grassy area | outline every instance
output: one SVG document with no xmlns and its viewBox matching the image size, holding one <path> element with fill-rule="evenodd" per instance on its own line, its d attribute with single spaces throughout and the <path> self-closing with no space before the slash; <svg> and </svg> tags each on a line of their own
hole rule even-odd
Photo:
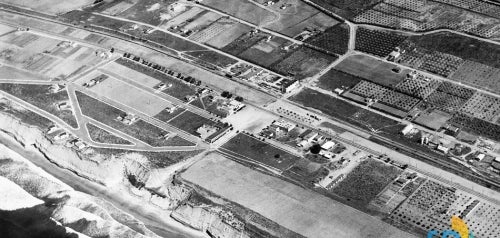
<svg viewBox="0 0 500 238">
<path fill-rule="evenodd" d="M 126 125 L 115 119 L 119 116 L 123 116 L 127 113 L 123 111 L 98 100 L 80 92 L 76 92 L 79 103 L 83 114 L 122 132 L 155 147 L 181 145 L 190 146 L 194 144 L 181 138 L 174 137 L 167 140 L 164 139 L 160 136 L 168 133 L 168 132 L 142 120 L 137 121 L 131 125 Z"/>
<path fill-rule="evenodd" d="M 91 139 L 96 142 L 102 143 L 113 144 L 123 144 L 127 145 L 132 143 L 128 141 L 109 132 L 108 131 L 101 128 L 92 124 L 88 123 L 86 126 Z"/>
<path fill-rule="evenodd" d="M 8 102 L 0 101 L 0 113 L 5 113 L 13 116 L 17 118 L 22 122 L 30 125 L 38 127 L 42 130 L 47 130 L 50 126 L 54 124 L 52 121 L 38 114 L 33 112 L 26 109 L 24 110 L 20 110 L 11 106 L 10 102 Z"/>
<path fill-rule="evenodd" d="M 319 87 L 324 89 L 327 90 L 332 90 L 332 91 L 337 88 L 341 88 L 346 87 L 350 88 L 354 86 L 361 81 L 362 81 L 362 78 L 340 71 L 333 69 L 331 69 L 325 74 L 319 78 Z"/>
<path fill-rule="evenodd" d="M 179 162 L 186 159 L 193 157 L 202 152 L 201 150 L 193 151 L 175 151 L 157 152 L 135 151 L 125 150 L 119 149 L 97 148 L 93 148 L 97 153 L 110 156 L 112 155 L 118 157 L 125 154 L 130 153 L 138 154 L 142 155 L 146 157 L 153 168 L 165 168 L 171 165 Z"/>
<path fill-rule="evenodd" d="M 118 58 L 115 62 L 122 65 L 142 73 L 159 80 L 166 84 L 172 84 L 173 86 L 163 91 L 163 92 L 172 96 L 179 99 L 183 99 L 187 95 L 191 95 L 195 94 L 196 90 L 196 86 L 186 84 L 180 80 L 165 74 L 146 66 L 124 58 Z"/>
<path fill-rule="evenodd" d="M 172 34 L 157 30 L 145 36 L 146 39 L 164 46 L 178 51 L 183 51 L 204 50 L 208 50 L 208 48 L 203 47 L 179 37 L 172 35 Z"/>
<path fill-rule="evenodd" d="M 364 11 L 369 9 L 377 4 L 383 0 L 311 0 L 315 3 L 328 10 L 340 15 L 341 16 L 347 18 L 352 18 L 358 14 Z"/>
<path fill-rule="evenodd" d="M 65 101 L 69 102 L 69 97 L 66 89 L 56 93 L 51 93 L 48 85 L 20 84 L 10 84 L 0 83 L 0 90 L 4 91 L 33 105 L 53 115 L 58 117 L 69 125 L 75 128 L 79 126 L 71 110 L 59 110 L 58 104 Z"/>
<path fill-rule="evenodd" d="M 401 174 L 402 170 L 398 168 L 373 159 L 368 159 L 363 161 L 338 184 L 333 190 L 333 192 L 345 198 L 349 201 L 357 205 L 363 206 L 367 206 L 371 200 L 375 198 L 377 194 L 381 192 L 387 185 Z"/>
<path fill-rule="evenodd" d="M 453 33 L 437 33 L 433 34 L 418 36 L 413 36 L 408 39 L 415 44 L 415 46 L 424 48 L 431 51 L 437 51 L 453 55 L 468 60 L 477 62 L 494 67 L 500 68 L 500 48 L 498 45 Z"/>
<path fill-rule="evenodd" d="M 143 22 L 148 24 L 157 26 L 162 22 L 161 15 L 161 11 L 166 11 L 168 6 L 177 1 L 173 0 L 162 0 L 160 5 L 157 9 L 153 8 L 152 9 L 153 5 L 160 2 L 157 0 L 143 0 L 136 2 L 133 6 L 129 8 L 125 11 L 119 14 L 119 15 L 131 20 Z M 120 0 L 116 2 L 121 2 Z"/>
<path fill-rule="evenodd" d="M 336 56 L 328 55 L 319 51 L 307 47 L 301 46 L 298 48 L 282 60 L 276 62 L 269 66 L 269 68 L 281 74 L 286 75 L 293 76 L 298 79 L 301 79 L 312 76 L 318 73 L 325 68 L 338 57 Z"/>
<path fill-rule="evenodd" d="M 164 110 L 159 113 L 156 115 L 154 117 L 164 122 L 168 122 L 171 119 L 179 115 L 185 111 L 185 109 L 181 108 L 180 108 L 176 110 L 172 113 L 167 112 L 169 111 Z"/>
<path fill-rule="evenodd" d="M 238 62 L 238 61 L 232 58 L 222 54 L 212 51 L 209 50 L 205 51 L 198 51 L 186 52 L 186 54 L 201 60 L 223 68 L 225 68 Z"/>
<path fill-rule="evenodd" d="M 306 44 L 307 43 L 333 53 L 340 54 L 344 54 L 348 51 L 349 35 L 349 28 L 347 24 L 343 23 L 342 24 L 338 24 L 311 38 L 306 40 Z"/>
<path fill-rule="evenodd" d="M 189 111 L 185 111 L 180 115 L 175 118 L 168 123 L 171 124 L 171 125 L 190 134 L 198 136 L 196 132 L 196 130 L 200 127 L 205 124 L 213 125 L 215 122 L 211 120 L 194 113 Z"/>
<path fill-rule="evenodd" d="M 267 143 L 261 141 L 251 136 L 241 133 L 240 133 L 234 137 L 221 147 L 224 149 L 230 151 L 239 157 L 244 157 L 241 159 L 246 159 L 248 158 L 278 169 L 283 170 L 288 169 L 292 165 L 297 162 L 300 158 L 287 152 L 273 146 Z"/>
</svg>

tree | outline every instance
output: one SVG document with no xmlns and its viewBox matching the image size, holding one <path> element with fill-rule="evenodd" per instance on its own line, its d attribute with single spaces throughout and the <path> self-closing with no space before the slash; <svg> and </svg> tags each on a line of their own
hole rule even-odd
<svg viewBox="0 0 500 238">
<path fill-rule="evenodd" d="M 314 145 L 310 147 L 310 152 L 313 154 L 318 154 L 321 150 L 321 146 L 318 144 L 314 144 Z"/>
<path fill-rule="evenodd" d="M 227 98 L 230 93 L 227 91 L 223 91 L 221 94 L 222 97 L 226 97 Z"/>
<path fill-rule="evenodd" d="M 238 96 L 234 98 L 236 99 L 234 100 L 241 102 L 243 102 L 244 99 L 242 98 L 244 97 Z"/>
</svg>

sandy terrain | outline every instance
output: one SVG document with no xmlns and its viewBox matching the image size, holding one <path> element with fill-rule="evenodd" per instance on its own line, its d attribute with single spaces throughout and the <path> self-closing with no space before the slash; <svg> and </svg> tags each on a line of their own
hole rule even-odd
<svg viewBox="0 0 500 238">
<path fill-rule="evenodd" d="M 0 210 L 15 210 L 21 208 L 31 207 L 36 205 L 43 204 L 43 201 L 32 196 L 16 184 L 8 179 L 0 175 Z"/>
<path fill-rule="evenodd" d="M 343 237 L 359 238 L 376 237 L 396 238 L 405 237 L 415 237 L 383 222 L 377 218 L 368 215 L 345 205 L 313 192 L 281 180 L 250 169 L 242 165 L 216 154 L 212 154 L 191 167 L 180 176 L 186 180 L 248 208 L 276 222 L 289 229 L 307 237 L 319 238 L 324 237 Z"/>
</svg>

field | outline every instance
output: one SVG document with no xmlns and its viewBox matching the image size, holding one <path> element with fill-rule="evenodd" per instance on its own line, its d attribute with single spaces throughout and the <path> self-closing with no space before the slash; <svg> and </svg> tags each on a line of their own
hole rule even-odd
<svg viewBox="0 0 500 238">
<path fill-rule="evenodd" d="M 347 24 L 343 23 L 342 24 L 338 24 L 325 30 L 325 31 L 306 40 L 305 42 L 312 45 L 324 50 L 337 54 L 342 54 L 346 53 L 348 49 L 349 37 L 349 28 Z"/>
<path fill-rule="evenodd" d="M 461 58 L 452 55 L 439 52 L 431 52 L 427 51 L 425 55 L 422 59 L 422 63 L 417 67 L 420 69 L 426 71 L 445 77 L 447 77 L 455 72 L 462 65 L 463 61 Z"/>
<path fill-rule="evenodd" d="M 194 113 L 186 110 L 181 114 L 173 119 L 169 121 L 169 124 L 177 128 L 193 135 L 198 136 L 197 132 L 195 131 L 200 127 L 204 125 L 204 124 L 213 125 L 215 124 L 215 122 L 209 119 Z"/>
<path fill-rule="evenodd" d="M 138 82 L 142 85 L 152 88 L 157 85 L 161 83 L 162 81 L 147 75 L 142 71 L 150 69 L 147 67 L 136 67 L 135 68 L 136 64 L 124 58 L 120 58 L 115 61 L 107 64 L 100 68 L 102 70 L 116 75 L 120 75 L 126 78 L 131 79 Z"/>
<path fill-rule="evenodd" d="M 124 11 L 119 13 L 118 15 L 127 19 L 143 22 L 148 24 L 157 26 L 162 22 L 161 15 L 162 12 L 167 10 L 168 5 L 176 1 L 172 0 L 161 1 L 161 3 L 157 0 L 142 0 L 136 2 L 133 6 Z"/>
<path fill-rule="evenodd" d="M 269 29 L 286 35 L 292 37 L 296 36 L 306 29 L 316 29 L 322 31 L 338 22 L 326 14 L 319 11 L 315 8 L 304 2 L 299 0 L 287 0 L 285 4 L 290 4 L 290 6 L 285 9 L 280 8 L 281 4 L 277 4 L 265 7 L 279 13 L 280 17 L 265 27 Z M 263 3 L 266 1 L 260 1 Z"/>
<path fill-rule="evenodd" d="M 2 2 L 4 3 L 11 4 L 31 9 L 34 11 L 41 12 L 52 15 L 63 13 L 76 9 L 92 4 L 95 1 L 91 0 L 86 0 L 82 1 L 78 0 L 63 1 L 45 0 L 35 1 L 35 2 L 28 0 L 6 0 Z"/>
<path fill-rule="evenodd" d="M 90 88 L 91 91 L 101 96 L 106 97 L 110 99 L 128 107 L 133 108 L 146 114 L 149 116 L 153 116 L 157 114 L 164 109 L 171 106 L 171 103 L 151 93 L 145 91 L 141 89 L 135 87 L 118 79 L 112 77 L 108 77 L 107 79 L 96 85 Z M 97 77 L 100 74 L 98 74 L 93 77 Z M 93 76 L 93 74 L 88 75 Z"/>
<path fill-rule="evenodd" d="M 402 173 L 402 170 L 398 168 L 373 159 L 368 159 L 363 161 L 341 181 L 338 185 L 333 188 L 332 192 L 333 192 L 343 197 L 349 201 L 359 206 L 366 207 L 370 202 L 373 199 L 390 183 Z"/>
<path fill-rule="evenodd" d="M 350 91 L 350 92 L 363 97 L 368 98 L 379 100 L 388 92 L 389 92 L 389 89 L 387 88 L 371 82 L 364 80 L 354 86 Z"/>
<path fill-rule="evenodd" d="M 325 54 L 307 47 L 300 46 L 302 47 L 297 48 L 294 52 L 284 59 L 269 66 L 273 70 L 282 74 L 287 75 L 293 76 L 297 79 L 301 79 L 312 76 L 318 73 L 325 68 L 334 61 L 338 57 Z"/>
<path fill-rule="evenodd" d="M 407 39 L 412 43 L 410 45 L 414 47 L 421 48 L 434 52 L 434 51 L 449 54 L 465 60 L 469 60 L 496 68 L 500 68 L 500 48 L 495 44 L 456 34 L 450 33 L 435 33 L 433 34 L 418 36 L 412 36 Z"/>
<path fill-rule="evenodd" d="M 497 83 L 500 81 L 500 69 L 496 68 L 483 64 L 472 61 L 467 60 L 462 64 L 454 74 L 450 76 L 450 79 L 481 89 L 495 93 L 500 94 L 500 84 Z"/>
<path fill-rule="evenodd" d="M 242 133 L 239 133 L 234 137 L 223 145 L 222 148 L 224 152 L 229 153 L 235 156 L 245 160 L 255 161 L 279 170 L 283 171 L 291 167 L 300 158 L 298 157 L 253 137 Z"/>
<path fill-rule="evenodd" d="M 89 123 L 87 123 L 86 126 L 91 139 L 92 140 L 99 143 L 114 144 L 119 144 L 128 145 L 132 144 L 132 143 L 107 131 L 99 127 Z"/>
<path fill-rule="evenodd" d="M 364 11 L 369 9 L 373 6 L 382 1 L 383 0 L 355 0 L 351 1 L 347 0 L 311 0 L 315 3 L 326 9 L 342 16 L 349 19 Z"/>
<path fill-rule="evenodd" d="M 421 113 L 415 120 L 416 123 L 436 131 L 442 127 L 452 116 L 448 113 L 438 110 L 433 110 L 429 111 L 426 111 Z"/>
<path fill-rule="evenodd" d="M 456 125 L 466 131 L 479 136 L 483 136 L 500 142 L 500 125 L 495 124 L 476 118 L 468 116 L 464 114 L 458 114 L 449 119 L 449 123 Z"/>
<path fill-rule="evenodd" d="M 177 51 L 182 51 L 205 50 L 209 50 L 209 49 L 191 42 L 187 41 L 184 39 L 162 31 L 155 31 L 145 36 L 145 38 L 151 41 L 159 44 L 165 47 L 170 48 Z"/>
<path fill-rule="evenodd" d="M 164 122 L 167 122 L 173 118 L 179 115 L 185 111 L 185 109 L 181 108 L 179 108 L 172 113 L 170 113 L 166 110 L 161 111 L 161 112 L 154 116 L 156 118 Z"/>
<path fill-rule="evenodd" d="M 320 77 L 318 83 L 319 87 L 320 87 L 326 90 L 334 90 L 337 88 L 350 88 L 362 81 L 362 78 L 340 71 L 333 69 L 331 69 L 325 74 Z"/>
<path fill-rule="evenodd" d="M 405 112 L 408 112 L 420 102 L 420 100 L 416 98 L 409 96 L 405 94 L 394 91 L 387 91 L 382 97 L 380 101 L 382 103 L 392 107 L 396 108 Z"/>
<path fill-rule="evenodd" d="M 204 0 L 201 4 L 205 5 L 241 19 L 247 21 L 256 25 L 261 26 L 278 18 L 278 16 L 270 11 L 263 8 L 247 0 Z"/>
<path fill-rule="evenodd" d="M 47 130 L 50 126 L 54 124 L 52 121 L 36 113 L 26 109 L 20 107 L 14 103 L 10 101 L 4 99 L 0 99 L 0 112 L 3 113 L 8 114 L 17 118 L 22 122 L 31 125 L 39 127 L 42 130 Z"/>
<path fill-rule="evenodd" d="M 441 82 L 436 79 L 426 77 L 420 74 L 418 74 L 415 79 L 408 78 L 396 85 L 395 89 L 400 92 L 419 98 L 424 99 L 428 97 L 431 94 L 440 86 Z"/>
<path fill-rule="evenodd" d="M 165 93 L 169 95 L 182 100 L 187 95 L 192 95 L 196 92 L 194 86 L 186 84 L 180 80 L 174 78 L 158 71 L 152 69 L 143 65 L 127 59 L 121 58 L 115 61 L 115 62 L 119 64 L 127 67 L 133 70 L 138 72 L 137 77 L 141 76 L 143 74 L 152 78 L 160 81 L 166 84 L 172 84 L 173 86 L 163 91 Z"/>
<path fill-rule="evenodd" d="M 236 21 L 229 18 L 223 17 L 217 20 L 209 25 L 205 28 L 195 33 L 188 37 L 190 39 L 200 43 L 205 43 L 211 39 L 218 36 L 228 30 L 233 28 L 237 23 Z M 217 47 L 215 48 L 219 48 L 221 47 Z M 229 43 L 230 41 L 226 42 Z"/>
<path fill-rule="evenodd" d="M 64 102 L 69 102 L 69 97 L 66 89 L 56 93 L 51 93 L 49 89 L 49 85 L 20 84 L 12 84 L 0 83 L 0 90 L 8 93 L 49 113 L 58 117 L 72 127 L 77 128 L 78 124 L 72 110 L 59 110 L 58 104 Z"/>
<path fill-rule="evenodd" d="M 436 90 L 428 97 L 427 97 L 426 101 L 434 107 L 444 111 L 447 112 L 451 113 L 458 112 L 462 106 L 466 103 L 467 100 L 451 94 L 444 92 Z"/>
<path fill-rule="evenodd" d="M 360 55 L 354 55 L 347 58 L 338 64 L 335 68 L 337 70 L 366 79 L 366 80 L 385 86 L 391 87 L 396 85 L 400 82 L 404 80 L 406 76 L 409 72 L 409 70 L 401 70 L 400 74 L 391 70 L 398 67 L 397 66 L 368 56 Z"/>
<path fill-rule="evenodd" d="M 467 114 L 480 119 L 491 122 L 495 123 L 496 119 L 500 116 L 500 98 L 489 95 L 477 92 L 465 103 L 461 109 L 461 111 Z"/>
<path fill-rule="evenodd" d="M 356 33 L 355 45 L 355 49 L 364 52 L 378 56 L 383 57 L 387 56 L 398 46 L 406 39 L 406 36 L 391 32 L 389 32 L 359 28 Z"/>
<path fill-rule="evenodd" d="M 230 57 L 211 50 L 207 50 L 205 51 L 195 51 L 185 52 L 185 54 L 205 62 L 208 63 L 215 65 L 222 68 L 225 68 L 238 62 L 239 61 Z"/>
<path fill-rule="evenodd" d="M 175 136 L 166 140 L 162 136 L 170 133 L 157 127 L 142 120 L 140 120 L 128 126 L 115 119 L 119 116 L 123 116 L 127 113 L 123 111 L 98 100 L 91 97 L 81 92 L 77 92 L 77 97 L 83 114 L 91 118 L 107 125 L 113 128 L 144 142 L 153 147 L 168 146 L 190 146 L 194 144 L 179 137 Z"/>
<path fill-rule="evenodd" d="M 262 32 L 254 33 L 250 32 L 246 32 L 246 33 L 241 35 L 236 39 L 232 41 L 221 49 L 223 51 L 233 55 L 238 55 L 242 53 L 251 47 L 262 41 L 271 35 Z"/>
<path fill-rule="evenodd" d="M 382 221 L 343 204 L 335 201 L 317 193 L 292 184 L 271 176 L 256 171 L 216 154 L 211 154 L 192 166 L 180 175 L 182 179 L 199 186 L 217 195 L 241 205 L 285 227 L 306 237 L 325 238 L 334 235 L 338 237 L 373 237 L 398 238 L 403 237 L 414 238 L 414 236 L 403 232 L 387 224 Z"/>
<path fill-rule="evenodd" d="M 211 38 L 205 42 L 206 44 L 216 48 L 221 49 L 228 45 L 232 42 L 240 37 L 244 34 L 247 33 L 252 30 L 252 28 L 244 24 L 235 22 L 231 24 L 219 34 L 214 34 L 214 37 Z M 217 22 L 213 24 L 218 24 Z M 204 32 L 203 30 L 200 34 Z M 195 34 L 193 37 L 197 36 Z M 206 29 L 208 30 L 210 27 Z"/>
</svg>

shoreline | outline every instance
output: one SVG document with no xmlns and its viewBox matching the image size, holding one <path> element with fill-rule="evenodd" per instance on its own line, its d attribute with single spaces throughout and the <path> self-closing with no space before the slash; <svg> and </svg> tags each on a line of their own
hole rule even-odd
<svg viewBox="0 0 500 238">
<path fill-rule="evenodd" d="M 0 132 L 0 143 L 9 149 L 18 154 L 61 181 L 75 190 L 103 199 L 122 211 L 131 215 L 142 222 L 155 233 L 161 237 L 176 238 L 204 238 L 207 236 L 202 232 L 186 227 L 179 223 L 169 216 L 161 216 L 150 209 L 136 204 L 130 204 L 119 194 L 112 192 L 104 186 L 85 179 L 75 174 L 69 170 L 60 167 L 46 159 L 36 148 L 23 147 L 13 138 L 4 132 Z"/>
</svg>

